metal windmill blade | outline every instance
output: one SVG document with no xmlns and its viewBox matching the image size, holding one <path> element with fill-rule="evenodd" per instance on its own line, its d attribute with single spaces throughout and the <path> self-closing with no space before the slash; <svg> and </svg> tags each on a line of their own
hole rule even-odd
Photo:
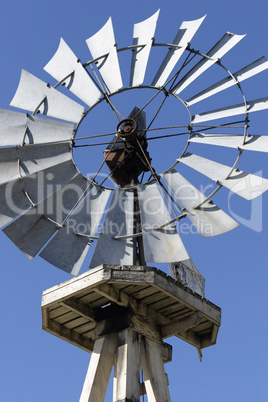
<svg viewBox="0 0 268 402">
<path fill-rule="evenodd" d="M 116 39 L 111 17 L 101 29 L 85 41 L 93 59 L 82 62 L 62 38 L 56 52 L 44 68 L 56 81 L 48 84 L 24 70 L 11 106 L 31 113 L 0 109 L 0 195 L 1 201 L 0 222 L 9 238 L 31 259 L 37 254 L 50 263 L 74 275 L 78 274 L 88 252 L 92 252 L 90 268 L 103 264 L 145 265 L 149 263 L 184 263 L 191 260 L 180 236 L 181 219 L 189 220 L 203 237 L 215 236 L 235 228 L 239 223 L 212 202 L 212 198 L 224 186 L 249 201 L 268 189 L 266 179 L 238 170 L 241 155 L 245 150 L 268 152 L 267 135 L 248 134 L 248 123 L 251 112 L 267 109 L 267 96 L 247 102 L 241 83 L 268 69 L 267 58 L 262 57 L 233 73 L 222 64 L 221 58 L 245 37 L 228 32 L 206 53 L 195 50 L 193 46 L 198 30 L 206 17 L 182 22 L 171 43 L 157 43 L 157 25 L 159 10 L 150 17 L 134 25 L 132 45 L 121 47 Z M 239 149 L 233 165 L 220 163 L 190 150 L 201 144 L 200 154 L 207 144 L 214 145 L 226 151 Z M 202 101 L 219 98 L 222 93 L 227 94 L 235 88 L 242 102 L 234 105 L 231 97 L 228 105 L 223 106 L 215 101 L 210 111 L 202 110 Z M 89 147 L 87 163 L 92 174 L 86 178 L 75 165 L 81 161 L 75 156 L 80 147 Z M 169 142 L 176 158 L 163 168 L 157 165 L 165 157 L 160 142 L 156 155 L 152 145 L 162 138 L 165 147 Z M 194 176 L 196 171 L 214 181 L 215 187 L 209 195 L 205 195 L 197 186 Z M 86 126 L 87 118 L 98 106 L 103 107 L 97 126 L 93 128 Z M 102 146 L 103 161 L 94 166 L 97 146 Z M 186 117 L 183 122 L 182 114 L 169 105 L 170 99 L 184 109 Z M 121 56 L 123 52 L 129 55 L 129 69 L 121 64 Z M 160 47 L 168 50 L 164 59 L 155 62 Z M 214 68 L 224 72 L 224 79 L 213 79 Z M 208 68 L 213 82 L 201 84 Z M 141 101 L 133 98 L 136 89 L 145 94 Z M 190 172 L 186 179 L 180 170 L 182 166 L 188 166 Z M 167 114 L 170 109 L 176 123 L 171 125 Z M 238 126 L 234 120 L 237 115 L 245 115 Z M 103 124 L 108 122 L 111 116 L 110 134 Z M 203 90 L 195 91 L 195 79 Z M 9 204 L 6 197 L 7 192 L 14 202 Z M 110 188 L 107 183 L 111 178 L 115 184 Z M 182 97 L 187 87 L 187 100 Z M 80 106 L 79 99 L 88 107 Z M 130 79 L 129 86 L 122 86 Z M 183 136 L 188 137 L 183 145 Z M 70 90 L 70 97 L 65 94 Z M 103 112 L 105 105 L 107 114 Z"/>
</svg>

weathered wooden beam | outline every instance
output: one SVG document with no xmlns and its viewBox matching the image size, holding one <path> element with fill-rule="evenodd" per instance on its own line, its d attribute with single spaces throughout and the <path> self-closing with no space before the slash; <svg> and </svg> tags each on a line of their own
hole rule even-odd
<svg viewBox="0 0 268 402">
<path fill-rule="evenodd" d="M 117 347 L 117 334 L 112 334 L 95 342 L 94 349 L 90 361 L 86 377 L 80 398 L 80 402 L 103 402 L 106 392 L 114 360 Z"/>
<path fill-rule="evenodd" d="M 216 344 L 216 340 L 215 336 L 213 341 L 212 342 L 213 330 L 211 335 L 211 333 L 205 334 L 207 335 L 200 336 L 201 342 L 201 348 L 205 348 L 213 345 Z"/>
<path fill-rule="evenodd" d="M 107 298 L 111 301 L 119 305 L 124 306 L 125 306 L 124 302 L 122 300 L 121 302 L 120 294 L 120 290 L 116 288 L 113 286 L 109 285 L 106 283 L 94 287 L 94 292 L 95 292 Z"/>
<path fill-rule="evenodd" d="M 179 333 L 174 336 L 176 336 L 181 339 L 191 344 L 197 348 L 202 350 L 203 346 L 201 346 L 201 340 L 199 336 L 197 334 L 190 330 L 186 331 L 182 331 Z"/>
<path fill-rule="evenodd" d="M 48 289 L 43 292 L 42 301 L 42 306 L 50 307 L 49 306 L 57 301 L 67 299 L 76 295 L 76 294 L 80 293 L 85 289 L 89 289 L 97 283 L 103 283 L 107 281 L 106 277 L 107 275 L 107 268 L 104 273 L 104 266 L 102 265 L 82 274 L 77 277 Z M 109 274 L 108 277 L 109 280 Z"/>
<path fill-rule="evenodd" d="M 214 344 L 216 343 L 216 341 L 219 329 L 219 326 L 215 325 L 213 325 L 213 328 L 211 336 L 211 343 Z"/>
<path fill-rule="evenodd" d="M 160 345 L 148 339 L 144 338 L 144 352 L 141 356 L 141 363 L 144 376 L 144 381 L 147 395 L 149 401 L 162 401 L 169 402 L 171 401 L 168 387 L 168 383 L 160 351 Z"/>
<path fill-rule="evenodd" d="M 78 314 L 91 321 L 95 322 L 96 320 L 96 310 L 83 303 L 72 297 L 72 298 L 63 300 L 59 304 Z"/>
<path fill-rule="evenodd" d="M 86 351 L 92 353 L 92 352 L 94 345 L 94 341 L 93 341 L 74 331 L 52 320 L 48 319 L 46 327 L 43 327 L 46 331 L 63 339 L 76 346 L 77 346 Z"/>
<path fill-rule="evenodd" d="M 202 319 L 202 315 L 199 311 L 189 315 L 188 316 L 165 325 L 161 327 L 161 332 L 163 339 L 179 333 L 182 331 L 186 331 L 194 327 L 199 324 L 199 323 Z"/>
<path fill-rule="evenodd" d="M 117 332 L 129 327 L 130 325 L 130 316 L 128 312 L 128 311 L 123 312 L 121 311 L 118 315 L 114 315 L 98 322 L 96 324 L 92 338 L 94 340 L 96 340 L 102 337 L 108 335 L 106 334 Z"/>
<path fill-rule="evenodd" d="M 160 275 L 154 275 L 154 278 L 151 283 L 156 289 L 160 289 L 162 293 L 163 292 L 167 294 L 172 298 L 176 300 L 180 299 L 182 304 L 186 305 L 193 309 L 200 311 L 203 315 L 208 317 L 212 321 L 219 326 L 221 322 L 221 313 L 220 309 L 213 306 L 205 300 L 197 298 L 195 294 L 192 294 L 181 287 L 170 281 L 166 282 L 168 280 Z"/>
<path fill-rule="evenodd" d="M 158 322 L 163 325 L 168 323 L 171 321 L 162 314 L 157 312 L 153 307 L 149 306 L 144 303 L 137 300 L 133 297 L 127 294 L 123 291 L 115 288 L 112 284 L 102 284 L 94 288 L 94 291 L 109 299 L 111 301 L 119 305 L 123 306 L 128 307 L 132 310 L 134 314 L 140 315 L 147 319 L 148 321 L 153 322 Z"/>
<path fill-rule="evenodd" d="M 134 314 L 127 309 L 124 311 L 120 310 L 117 315 L 115 314 L 101 321 L 97 322 L 92 339 L 95 340 L 108 334 L 114 332 L 118 332 L 123 330 L 129 328 L 138 333 L 146 337 L 155 341 L 155 342 L 162 343 L 162 338 L 159 326 L 151 322 L 148 322 L 142 317 Z"/>
<path fill-rule="evenodd" d="M 123 401 L 140 402 L 140 360 L 141 336 L 130 329 L 126 329 L 118 333 L 118 342 L 117 357 L 116 372 L 114 376 L 114 387 L 116 384 L 116 388 L 114 398 L 115 401 Z"/>
</svg>

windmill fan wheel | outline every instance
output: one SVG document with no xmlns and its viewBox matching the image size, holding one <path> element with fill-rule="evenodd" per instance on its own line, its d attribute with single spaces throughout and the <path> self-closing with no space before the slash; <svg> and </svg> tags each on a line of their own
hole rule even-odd
<svg viewBox="0 0 268 402">
<path fill-rule="evenodd" d="M 268 180 L 237 169 L 243 151 L 268 152 L 268 137 L 248 134 L 249 113 L 268 109 L 268 97 L 247 101 L 243 92 L 241 82 L 267 69 L 268 65 L 266 58 L 262 57 L 232 74 L 222 63 L 222 59 L 244 36 L 226 32 L 206 54 L 196 50 L 190 44 L 204 19 L 183 22 L 171 43 L 157 43 L 155 32 L 159 11 L 145 21 L 134 25 L 133 44 L 120 48 L 116 42 L 111 18 L 97 33 L 85 41 L 93 58 L 83 64 L 62 38 L 55 54 L 44 68 L 56 81 L 54 87 L 22 69 L 20 83 L 10 106 L 28 111 L 28 113 L 2 109 L 0 113 L 1 147 L 1 195 L 0 222 L 4 232 L 30 260 L 38 254 L 50 263 L 74 275 L 78 274 L 91 244 L 96 244 L 90 265 L 91 269 L 101 264 L 138 265 L 149 263 L 169 263 L 184 262 L 187 266 L 191 261 L 178 232 L 181 219 L 189 219 L 201 236 L 208 237 L 224 233 L 237 227 L 239 223 L 213 203 L 212 198 L 223 186 L 248 201 L 268 190 Z M 114 119 L 109 133 L 100 130 L 107 116 L 103 116 L 98 134 L 81 136 L 80 129 L 97 107 L 104 104 Z M 97 146 L 102 159 L 99 165 L 89 167 L 94 173 L 89 178 L 80 172 L 73 161 L 72 150 L 80 147 L 89 150 L 88 163 L 94 162 Z M 226 165 L 206 157 L 206 145 L 214 146 L 215 151 L 223 148 L 235 155 L 233 162 Z M 186 169 L 190 177 L 202 175 L 215 186 L 208 196 L 203 193 L 184 176 Z M 127 68 L 120 69 L 121 55 L 129 55 L 130 67 L 129 86 L 123 86 L 123 74 Z M 170 147 L 176 156 L 162 171 L 157 164 L 166 155 L 161 143 Z M 117 104 L 118 96 L 144 91 L 145 99 L 142 104 L 136 104 L 136 95 L 129 96 L 127 102 Z M 232 90 L 240 100 L 235 104 L 226 103 Z M 168 102 L 175 102 L 184 112 L 174 112 L 171 106 L 165 109 Z M 162 63 L 158 56 L 159 49 L 166 53 Z M 207 111 L 201 108 L 212 101 L 213 107 Z M 107 186 L 108 177 L 114 181 L 115 187 Z M 158 154 L 155 158 L 152 144 L 156 144 Z M 212 82 L 209 86 L 203 84 L 203 77 Z M 73 99 L 73 95 L 79 98 L 85 107 Z M 106 142 L 96 144 L 102 136 Z M 167 112 L 172 109 L 172 120 Z M 70 90 L 70 97 L 64 94 Z M 214 108 L 218 101 L 220 107 Z"/>
</svg>

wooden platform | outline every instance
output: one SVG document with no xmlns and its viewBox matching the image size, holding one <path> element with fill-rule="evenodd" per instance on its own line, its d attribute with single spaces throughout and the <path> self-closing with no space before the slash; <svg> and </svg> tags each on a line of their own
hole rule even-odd
<svg viewBox="0 0 268 402">
<path fill-rule="evenodd" d="M 135 267 L 108 265 L 102 265 L 43 292 L 42 305 L 42 323 L 43 329 L 91 353 L 93 349 L 95 341 L 107 334 L 129 328 L 161 344 L 163 340 L 174 335 L 200 349 L 210 346 L 215 344 L 221 320 L 221 309 L 165 274 L 161 271 L 151 267 Z M 171 361 L 171 347 L 167 345 L 163 349 L 163 361 Z"/>
</svg>

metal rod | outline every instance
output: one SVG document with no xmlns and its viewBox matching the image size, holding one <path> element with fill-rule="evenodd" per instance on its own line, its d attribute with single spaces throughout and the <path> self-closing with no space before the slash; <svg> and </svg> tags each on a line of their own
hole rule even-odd
<svg viewBox="0 0 268 402">
<path fill-rule="evenodd" d="M 219 184 L 217 188 L 207 197 L 200 203 L 196 206 L 195 205 L 194 209 L 198 209 L 208 201 L 219 191 L 222 186 L 222 184 Z"/>
<path fill-rule="evenodd" d="M 65 79 L 66 80 L 73 75 L 74 75 L 75 71 L 73 71 L 70 73 L 56 84 L 54 87 L 55 89 L 59 87 L 60 85 L 64 83 Z"/>
<path fill-rule="evenodd" d="M 115 236 L 111 238 L 117 240 L 132 238 L 136 238 L 140 236 L 142 236 L 142 232 L 133 234 L 129 235 L 121 236 Z"/>
<path fill-rule="evenodd" d="M 154 229 L 155 230 L 160 230 L 167 226 L 168 225 L 174 223 L 175 221 L 179 221 L 181 219 L 186 217 L 187 215 L 188 214 L 184 213 L 180 215 L 175 217 L 175 218 L 164 224 Z"/>
<path fill-rule="evenodd" d="M 87 63 L 82 64 L 83 67 L 86 67 L 97 62 L 101 59 L 105 58 L 110 54 L 108 53 L 104 55 L 102 55 L 92 60 L 87 62 Z"/>
<path fill-rule="evenodd" d="M 32 112 L 32 116 L 36 114 L 38 111 L 40 107 L 45 101 L 47 99 L 46 95 L 38 105 L 34 111 Z"/>
<path fill-rule="evenodd" d="M 176 214 L 170 202 L 162 188 L 161 184 L 157 176 L 148 159 L 138 139 L 137 138 L 137 142 L 141 150 L 147 164 L 153 176 L 160 187 L 161 190 L 172 211 L 174 214 L 175 216 Z"/>
<path fill-rule="evenodd" d="M 101 91 L 103 95 L 104 96 L 111 107 L 115 115 L 118 120 L 119 121 L 120 121 L 119 116 L 118 118 L 117 113 L 121 116 L 122 119 L 124 119 L 123 115 L 119 112 L 117 108 L 113 105 L 107 93 L 104 89 L 102 84 L 94 69 L 90 63 L 90 66 L 101 88 Z"/>
<path fill-rule="evenodd" d="M 64 224 L 69 217 L 77 206 L 90 190 L 92 186 L 94 181 L 102 167 L 106 161 L 109 155 L 112 150 L 118 139 L 118 137 L 117 137 L 104 159 L 99 168 L 92 179 L 91 178 L 88 185 L 73 207 L 69 212 L 63 221 L 62 224 Z"/>
</svg>

